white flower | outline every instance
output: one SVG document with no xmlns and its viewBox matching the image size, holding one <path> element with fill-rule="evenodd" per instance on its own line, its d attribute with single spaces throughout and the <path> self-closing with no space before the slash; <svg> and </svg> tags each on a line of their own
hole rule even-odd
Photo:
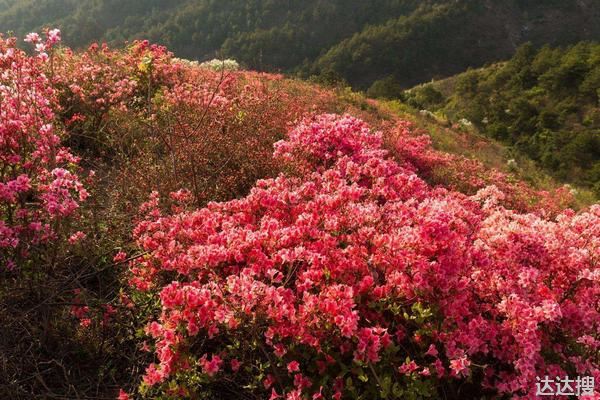
<svg viewBox="0 0 600 400">
<path fill-rule="evenodd" d="M 465 118 L 463 118 L 458 121 L 460 125 L 464 126 L 465 127 L 471 127 L 473 125 L 472 122 Z"/>
<path fill-rule="evenodd" d="M 221 70 L 232 71 L 239 70 L 240 67 L 237 61 L 230 59 L 221 60 L 217 59 L 212 60 L 201 63 L 199 67 L 204 68 L 211 69 L 215 71 L 223 71 Z"/>
</svg>

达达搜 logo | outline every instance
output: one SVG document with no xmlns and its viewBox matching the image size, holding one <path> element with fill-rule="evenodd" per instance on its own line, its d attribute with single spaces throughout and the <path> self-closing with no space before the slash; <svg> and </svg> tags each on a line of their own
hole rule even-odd
<svg viewBox="0 0 600 400">
<path fill-rule="evenodd" d="M 572 379 L 568 377 L 557 377 L 554 379 L 550 379 L 547 375 L 543 378 L 537 377 L 536 390 L 536 396 L 575 396 L 594 395 L 595 387 L 594 377 L 589 376 L 583 377 L 579 377 Z"/>
</svg>

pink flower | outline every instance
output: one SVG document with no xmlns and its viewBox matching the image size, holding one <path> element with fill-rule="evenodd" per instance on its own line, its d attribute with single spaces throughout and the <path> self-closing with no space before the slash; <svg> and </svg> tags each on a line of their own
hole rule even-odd
<svg viewBox="0 0 600 400">
<path fill-rule="evenodd" d="M 313 394 L 312 399 L 313 400 L 320 400 L 324 399 L 324 397 L 322 393 L 323 389 L 322 385 L 321 387 L 320 385 L 319 392 Z"/>
<path fill-rule="evenodd" d="M 301 400 L 302 396 L 301 395 L 301 390 L 297 389 L 290 392 L 286 395 L 286 400 Z"/>
<path fill-rule="evenodd" d="M 241 365 L 240 361 L 236 359 L 232 359 L 230 362 L 231 368 L 233 372 L 237 372 L 239 369 Z"/>
<path fill-rule="evenodd" d="M 119 394 L 117 398 L 117 400 L 128 400 L 130 399 L 128 394 L 121 389 L 119 389 Z"/>
<path fill-rule="evenodd" d="M 47 36 L 48 42 L 52 45 L 58 43 L 61 39 L 61 33 L 59 29 L 53 29 L 48 31 Z"/>
<path fill-rule="evenodd" d="M 27 34 L 24 40 L 25 42 L 34 43 L 34 44 L 40 41 L 40 37 L 37 33 L 33 32 L 28 34 Z"/>
<path fill-rule="evenodd" d="M 274 376 L 270 374 L 269 373 L 263 381 L 263 386 L 267 389 L 274 385 L 275 380 Z"/>
<path fill-rule="evenodd" d="M 431 344 L 428 349 L 426 353 L 424 354 L 429 355 L 435 357 L 437 357 L 439 353 L 438 352 L 434 344 Z"/>
<path fill-rule="evenodd" d="M 434 369 L 435 367 L 436 374 L 439 378 L 443 378 L 446 374 L 446 370 L 443 365 L 441 361 L 442 360 L 436 359 L 434 363 L 433 362 Z"/>
<path fill-rule="evenodd" d="M 386 150 L 382 147 L 383 133 L 374 132 L 363 122 L 348 116 L 327 115 L 308 118 L 275 147 L 278 159 L 292 167 L 294 174 L 282 173 L 276 178 L 258 181 L 247 196 L 189 211 L 177 207 L 166 213 L 160 206 L 158 194 L 153 194 L 133 234 L 140 251 L 148 255 L 129 263 L 132 287 L 159 289 L 161 311 L 157 321 L 147 329 L 154 339 L 160 372 L 166 377 L 182 370 L 189 351 L 188 343 L 197 343 L 200 335 L 211 338 L 205 349 L 229 355 L 227 344 L 252 331 L 266 343 L 263 350 L 276 357 L 294 357 L 286 366 L 291 379 L 280 381 L 283 396 L 321 396 L 312 384 L 325 375 L 336 382 L 326 395 L 341 399 L 345 377 L 339 376 L 338 356 L 385 369 L 390 359 L 410 359 L 391 374 L 410 374 L 429 379 L 462 379 L 470 375 L 471 359 L 488 359 L 483 386 L 505 398 L 529 393 L 539 374 L 559 374 L 565 368 L 592 374 L 598 370 L 597 362 L 582 354 L 594 354 L 599 316 L 597 308 L 598 280 L 592 279 L 600 219 L 600 205 L 578 213 L 569 211 L 551 216 L 517 205 L 518 195 L 499 195 L 512 189 L 527 197 L 525 192 L 496 175 L 492 181 L 497 186 L 473 196 L 456 191 L 453 183 L 443 182 L 431 187 L 421 176 L 436 181 L 435 177 L 468 174 L 455 184 L 472 194 L 486 185 L 488 177 L 473 163 L 442 155 L 430 148 L 430 138 L 413 135 L 405 122 L 386 132 Z M 561 366 L 544 364 L 544 350 L 557 353 Z M 267 389 L 272 388 L 274 378 L 268 375 L 263 382 Z M 450 360 L 448 369 L 438 357 L 442 354 Z M 580 340 L 577 351 L 565 344 Z M 200 364 L 209 372 L 209 361 L 204 357 Z M 243 355 L 245 363 L 253 363 L 250 353 Z M 300 374 L 300 365 L 315 365 Z"/>
<path fill-rule="evenodd" d="M 398 368 L 399 373 L 405 375 L 407 375 L 417 370 L 418 369 L 418 365 L 412 360 L 409 362 L 404 364 Z"/>
<path fill-rule="evenodd" d="M 452 371 L 452 373 L 456 376 L 466 376 L 470 373 L 468 369 L 471 363 L 470 362 L 467 358 L 468 357 L 464 356 L 458 359 L 454 359 L 450 361 L 450 367 Z"/>
<path fill-rule="evenodd" d="M 299 373 L 294 375 L 294 386 L 300 390 L 302 390 L 306 388 L 309 388 L 312 384 L 311 380 L 305 376 Z"/>
<path fill-rule="evenodd" d="M 291 362 L 287 364 L 287 369 L 289 373 L 297 372 L 300 370 L 300 366 L 298 362 L 296 361 L 291 361 Z"/>
<path fill-rule="evenodd" d="M 143 379 L 146 384 L 151 386 L 159 383 L 163 382 L 165 378 L 165 374 L 159 369 L 157 368 L 156 364 L 151 364 L 146 370 L 146 372 Z"/>
<path fill-rule="evenodd" d="M 86 234 L 80 231 L 79 231 L 74 234 L 70 236 L 68 240 L 70 244 L 74 244 L 86 238 Z"/>
<path fill-rule="evenodd" d="M 92 323 L 91 319 L 87 318 L 82 318 L 80 322 L 80 326 L 84 328 L 88 328 L 91 324 Z"/>
<path fill-rule="evenodd" d="M 274 347 L 274 352 L 276 356 L 280 358 L 284 356 L 287 352 L 287 350 L 284 346 L 280 344 L 276 344 Z"/>
<path fill-rule="evenodd" d="M 201 366 L 204 373 L 212 377 L 219 371 L 221 366 L 223 362 L 221 358 L 217 355 L 213 355 L 209 362 L 204 355 L 199 362 Z"/>
<path fill-rule="evenodd" d="M 122 262 L 127 258 L 127 254 L 125 252 L 121 251 L 119 251 L 113 258 L 113 262 L 117 263 L 121 263 Z"/>
</svg>

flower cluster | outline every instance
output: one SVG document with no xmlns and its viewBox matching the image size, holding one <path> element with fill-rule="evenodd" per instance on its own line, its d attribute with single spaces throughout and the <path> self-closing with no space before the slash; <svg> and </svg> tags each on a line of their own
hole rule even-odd
<svg viewBox="0 0 600 400">
<path fill-rule="evenodd" d="M 230 59 L 214 59 L 200 63 L 201 62 L 186 59 L 178 58 L 173 58 L 173 63 L 177 63 L 189 68 L 195 68 L 199 67 L 205 69 L 207 69 L 219 72 L 226 71 L 236 71 L 240 70 L 240 65 L 236 60 Z"/>
<path fill-rule="evenodd" d="M 212 59 L 212 60 L 201 63 L 199 67 L 210 69 L 216 71 L 235 71 L 241 69 L 237 61 L 232 59 L 226 59 L 222 60 L 218 59 Z"/>
<path fill-rule="evenodd" d="M 36 55 L 30 56 L 17 48 L 16 38 L 0 39 L 0 255 L 2 267 L 14 268 L 18 260 L 27 258 L 35 247 L 58 237 L 61 225 L 65 219 L 74 215 L 82 201 L 86 200 L 88 194 L 79 179 L 78 158 L 72 155 L 68 149 L 61 146 L 61 132 L 56 123 L 55 111 L 59 109 L 57 94 L 50 77 L 52 73 L 50 60 L 55 46 L 60 40 L 60 32 L 56 30 L 46 31 L 45 39 L 37 34 L 29 34 L 25 40 L 36 46 Z"/>
<path fill-rule="evenodd" d="M 600 243 L 600 206 L 577 214 L 567 210 L 553 219 L 507 210 L 501 204 L 503 193 L 492 185 L 471 196 L 429 185 L 416 174 L 414 163 L 395 161 L 382 147 L 382 133 L 372 132 L 365 123 L 350 116 L 322 115 L 302 121 L 285 140 L 276 144 L 275 157 L 293 166 L 293 173 L 258 181 L 247 197 L 223 203 L 210 203 L 205 208 L 162 215 L 156 198 L 145 206 L 146 217 L 134 230 L 138 245 L 149 255 L 131 262 L 131 285 L 141 291 L 158 291 L 163 312 L 146 330 L 155 340 L 157 363 L 149 366 L 144 381 L 147 387 L 179 388 L 191 398 L 200 387 L 185 376 L 203 376 L 209 382 L 235 373 L 239 385 L 271 399 L 332 398 L 341 399 L 360 392 L 373 399 L 387 394 L 434 397 L 440 387 L 450 390 L 467 378 L 476 383 L 479 393 L 509 394 L 516 398 L 534 398 L 535 376 L 576 374 L 600 377 L 598 350 L 600 281 L 597 263 Z"/>
<path fill-rule="evenodd" d="M 494 169 L 487 168 L 478 160 L 440 151 L 433 148 L 430 136 L 426 134 L 419 134 L 411 123 L 407 121 L 397 121 L 391 129 L 386 130 L 385 138 L 388 146 L 398 160 L 413 167 L 418 174 L 429 182 L 456 191 L 469 194 L 473 194 L 489 186 L 496 186 L 502 193 L 500 203 L 508 208 L 525 212 L 542 213 L 547 216 L 555 216 L 574 203 L 574 198 L 566 186 L 550 192 L 538 190 L 512 176 Z"/>
</svg>

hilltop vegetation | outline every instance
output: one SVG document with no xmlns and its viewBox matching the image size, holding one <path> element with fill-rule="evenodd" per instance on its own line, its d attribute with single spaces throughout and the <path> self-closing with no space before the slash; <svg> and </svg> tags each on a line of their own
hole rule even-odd
<svg viewBox="0 0 600 400">
<path fill-rule="evenodd" d="M 493 1 L 489 0 L 378 0 L 365 2 L 361 0 L 255 0 L 251 1 L 223 0 L 219 1 L 203 0 L 41 0 L 4 0 L 0 5 L 0 31 L 14 30 L 17 34 L 25 34 L 44 25 L 62 28 L 70 46 L 83 48 L 93 41 L 104 40 L 121 45 L 126 40 L 141 38 L 164 44 L 181 57 L 203 60 L 218 56 L 235 58 L 250 69 L 299 73 L 303 76 L 317 75 L 323 80 L 345 80 L 356 88 L 367 89 L 375 82 L 383 80 L 404 88 L 439 77 L 446 77 L 486 63 L 510 58 L 519 44 L 530 41 L 538 46 L 548 43 L 556 45 L 572 44 L 582 40 L 600 40 L 600 5 L 592 0 Z"/>
<path fill-rule="evenodd" d="M 440 113 L 455 121 L 465 119 L 484 134 L 509 145 L 534 160 L 543 168 L 558 179 L 591 188 L 600 196 L 600 44 L 582 43 L 568 48 L 544 47 L 537 52 L 531 45 L 524 45 L 511 60 L 482 69 L 471 70 L 454 78 L 420 86 L 405 93 L 405 101 L 417 108 Z"/>
</svg>

